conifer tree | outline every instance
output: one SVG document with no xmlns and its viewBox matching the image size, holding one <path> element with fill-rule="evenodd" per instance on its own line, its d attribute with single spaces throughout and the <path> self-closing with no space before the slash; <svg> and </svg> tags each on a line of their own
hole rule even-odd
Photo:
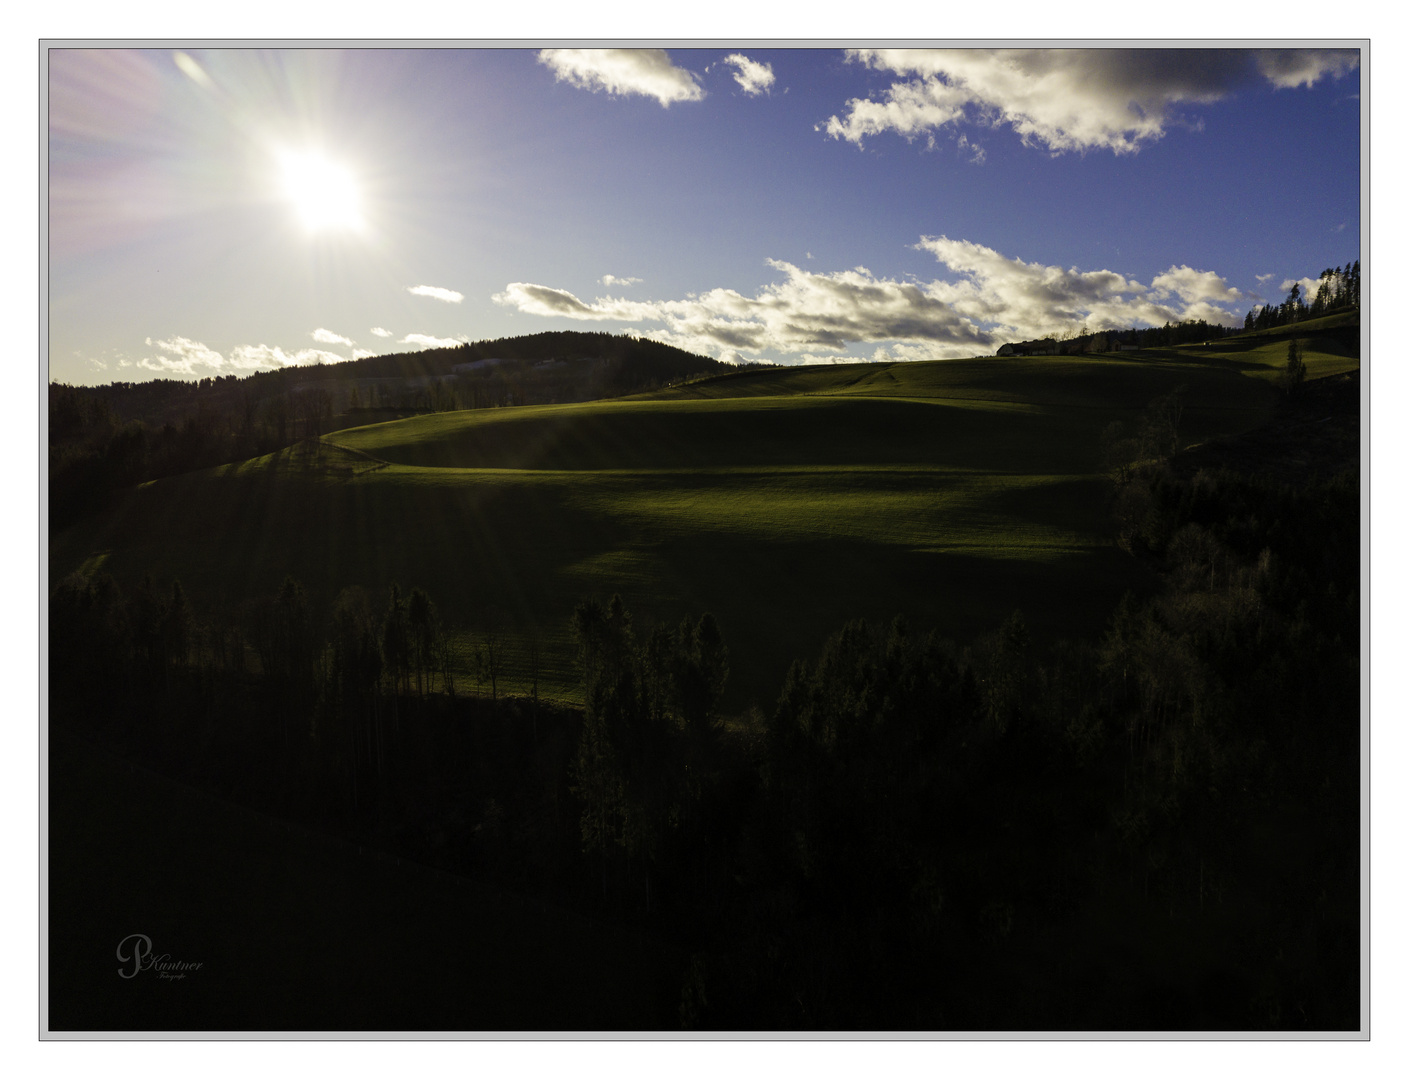
<svg viewBox="0 0 1409 1080">
<path fill-rule="evenodd" d="M 1305 380 L 1306 367 L 1301 355 L 1301 343 L 1299 339 L 1294 338 L 1288 341 L 1287 356 L 1287 361 L 1280 380 L 1284 392 L 1289 395 Z"/>
</svg>

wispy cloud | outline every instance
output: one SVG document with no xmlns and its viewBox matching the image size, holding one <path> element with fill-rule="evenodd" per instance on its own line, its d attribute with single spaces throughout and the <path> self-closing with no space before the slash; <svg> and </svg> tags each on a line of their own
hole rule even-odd
<svg viewBox="0 0 1409 1080">
<path fill-rule="evenodd" d="M 464 343 L 463 339 L 455 338 L 444 338 L 418 333 L 411 333 L 400 339 L 400 344 L 407 344 L 418 345 L 424 348 L 441 348 L 458 346 Z"/>
<path fill-rule="evenodd" d="M 394 336 L 391 331 L 379 326 L 370 328 L 370 332 L 375 336 L 382 338 L 389 338 Z"/>
<path fill-rule="evenodd" d="M 339 344 L 347 346 L 355 345 L 354 341 L 325 328 L 320 327 L 312 332 L 313 339 L 321 343 L 330 344 Z"/>
<path fill-rule="evenodd" d="M 616 285 L 624 287 L 642 283 L 642 279 L 638 277 L 620 277 L 610 274 L 606 274 L 599 280 L 602 285 L 609 287 Z"/>
<path fill-rule="evenodd" d="M 622 96 L 633 95 L 654 97 L 664 108 L 677 101 L 694 101 L 704 98 L 704 91 L 693 73 L 675 66 L 663 49 L 544 49 L 539 52 L 539 61 L 550 68 L 558 80 L 583 89 Z"/>
<path fill-rule="evenodd" d="M 775 82 L 775 76 L 770 64 L 753 60 L 739 52 L 726 57 L 722 62 L 735 68 L 734 79 L 748 95 L 754 96 L 768 91 Z"/>
<path fill-rule="evenodd" d="M 662 324 L 648 335 L 687 348 L 735 360 L 770 353 L 821 360 L 859 344 L 878 343 L 877 359 L 933 359 L 987 352 L 1003 341 L 1036 338 L 1081 328 L 1100 330 L 1200 318 L 1223 325 L 1235 325 L 1237 317 L 1222 305 L 1242 299 L 1242 294 L 1214 272 L 1173 265 L 1149 286 L 1110 270 L 1084 271 L 1024 262 L 978 244 L 941 237 L 923 237 L 915 246 L 930 253 L 953 274 L 953 280 L 903 281 L 876 276 L 864 267 L 838 272 L 812 272 L 783 261 L 769 260 L 782 279 L 749 296 L 722 287 L 681 300 L 633 301 L 608 296 L 587 301 L 565 290 L 523 282 L 512 283 L 493 298 L 496 303 L 532 315 L 579 320 Z"/>
<path fill-rule="evenodd" d="M 1162 137 L 1170 125 L 1186 122 L 1176 109 L 1183 104 L 1212 104 L 1241 87 L 1263 80 L 1280 89 L 1315 84 L 1320 78 L 1341 78 L 1359 65 L 1357 50 L 997 49 L 914 50 L 910 49 L 849 49 L 850 60 L 902 77 L 877 97 L 848 100 L 845 113 L 817 126 L 831 136 L 860 144 L 868 137 L 891 131 L 910 139 L 948 125 L 1010 126 L 1029 145 L 1041 146 L 1053 153 L 1102 149 L 1124 155 Z"/>
<path fill-rule="evenodd" d="M 971 164 L 983 164 L 987 158 L 986 150 L 980 145 L 969 140 L 966 134 L 961 133 L 958 137 L 956 145 L 961 152 L 967 153 Z"/>
<path fill-rule="evenodd" d="M 408 286 L 407 291 L 413 295 L 437 299 L 449 303 L 461 303 L 464 297 L 462 293 L 454 290 L 427 285 Z"/>
</svg>

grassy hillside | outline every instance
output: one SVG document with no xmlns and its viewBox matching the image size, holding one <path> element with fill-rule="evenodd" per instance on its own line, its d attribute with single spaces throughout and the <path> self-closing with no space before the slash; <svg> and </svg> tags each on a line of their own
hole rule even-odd
<svg viewBox="0 0 1409 1080">
<path fill-rule="evenodd" d="M 1170 349 L 1146 350 L 1133 355 L 1146 360 L 1183 362 L 1220 361 L 1236 368 L 1251 378 L 1274 384 L 1286 363 L 1288 339 L 1297 336 L 1301 342 L 1309 380 L 1324 378 L 1359 370 L 1360 363 L 1356 352 L 1341 339 L 1331 335 L 1332 327 L 1323 335 L 1313 331 L 1302 334 L 1287 333 L 1290 328 L 1283 327 L 1206 346 L 1182 346 Z M 1330 322 L 1336 317 L 1315 322 Z"/>
<path fill-rule="evenodd" d="M 1313 319 L 1307 319 L 1274 327 L 1240 333 L 1230 342 L 1220 343 L 1226 345 L 1253 339 L 1322 336 L 1341 339 L 1347 344 L 1357 339 L 1360 326 L 1360 310 L 1351 309 Z"/>
<path fill-rule="evenodd" d="M 317 451 L 305 448 L 144 485 L 108 515 L 57 535 L 51 545 L 52 577 L 101 564 L 122 581 L 180 579 L 200 609 L 234 609 L 244 598 L 274 591 L 287 572 L 303 580 L 320 611 L 348 584 L 382 596 L 392 582 L 427 588 L 466 649 L 495 626 L 506 637 L 511 688 L 527 689 L 529 642 L 536 636 L 544 652 L 540 691 L 569 699 L 576 692 L 566 623 L 578 599 L 620 591 L 641 621 L 675 621 L 688 613 L 715 612 L 733 654 L 728 708 L 771 702 L 790 659 L 811 654 L 843 619 L 907 614 L 914 626 L 966 639 L 991 629 L 1019 607 L 1038 636 L 1098 629 L 1123 590 L 1145 586 L 1149 572 L 1113 547 L 1098 464 L 1100 433 L 1112 420 L 1133 420 L 1152 398 L 1184 386 L 1183 443 L 1254 428 L 1269 415 L 1286 346 L 1279 342 L 1216 352 L 1185 348 L 1108 358 L 1025 358 L 735 372 L 634 400 L 437 414 L 338 432 Z M 1353 359 L 1312 349 L 1305 357 L 1312 377 L 1355 366 Z"/>
</svg>

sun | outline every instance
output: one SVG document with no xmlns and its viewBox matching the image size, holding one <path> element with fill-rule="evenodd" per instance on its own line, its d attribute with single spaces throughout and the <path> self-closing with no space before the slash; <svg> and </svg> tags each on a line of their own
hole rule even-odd
<svg viewBox="0 0 1409 1080">
<path fill-rule="evenodd" d="M 279 155 L 284 196 L 289 200 L 303 225 L 309 232 L 340 231 L 357 231 L 363 225 L 358 187 L 351 171 L 317 151 L 285 151 Z"/>
</svg>

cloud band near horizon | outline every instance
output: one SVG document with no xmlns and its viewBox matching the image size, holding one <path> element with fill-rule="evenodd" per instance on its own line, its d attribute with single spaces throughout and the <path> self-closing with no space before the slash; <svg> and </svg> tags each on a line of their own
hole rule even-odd
<svg viewBox="0 0 1409 1080">
<path fill-rule="evenodd" d="M 119 361 L 118 368 L 132 367 L 164 374 L 199 376 L 249 372 L 322 363 L 339 363 L 349 358 L 321 349 L 308 348 L 287 351 L 280 347 L 261 344 L 236 346 L 226 355 L 199 342 L 182 336 L 158 340 L 146 339 L 146 344 L 158 350 L 157 355 Z"/>
<path fill-rule="evenodd" d="M 224 353 L 183 335 L 157 340 L 148 337 L 144 344 L 156 350 L 155 354 L 134 359 L 123 357 L 115 363 L 118 370 L 133 368 L 169 376 L 205 377 L 320 364 L 334 364 L 379 355 L 369 349 L 353 348 L 351 357 L 316 348 L 289 349 L 265 344 L 235 346 Z M 399 339 L 396 344 L 416 346 L 420 350 L 461 346 L 468 340 L 464 337 L 448 338 L 420 333 L 410 333 Z M 319 341 L 353 346 L 351 340 L 321 328 L 312 335 Z M 104 370 L 112 366 L 104 362 Z"/>
<path fill-rule="evenodd" d="M 1215 272 L 1174 265 L 1147 285 L 1108 270 L 1084 271 L 1024 262 L 979 244 L 942 237 L 923 237 L 914 247 L 931 253 L 957 280 L 905 281 L 877 277 L 864 267 L 838 272 L 811 272 L 784 261 L 768 260 L 784 277 L 749 298 L 732 289 L 717 288 L 683 300 L 637 301 L 608 296 L 587 302 L 565 289 L 516 281 L 492 298 L 499 305 L 533 315 L 582 321 L 657 322 L 663 327 L 649 335 L 683 348 L 733 357 L 771 353 L 811 356 L 815 350 L 839 353 L 855 345 L 895 343 L 876 352 L 888 359 L 938 359 L 991 351 L 1006 341 L 1036 339 L 1082 328 L 1098 331 L 1197 319 L 1231 327 L 1241 319 L 1224 305 L 1242 301 L 1243 295 Z"/>
</svg>

